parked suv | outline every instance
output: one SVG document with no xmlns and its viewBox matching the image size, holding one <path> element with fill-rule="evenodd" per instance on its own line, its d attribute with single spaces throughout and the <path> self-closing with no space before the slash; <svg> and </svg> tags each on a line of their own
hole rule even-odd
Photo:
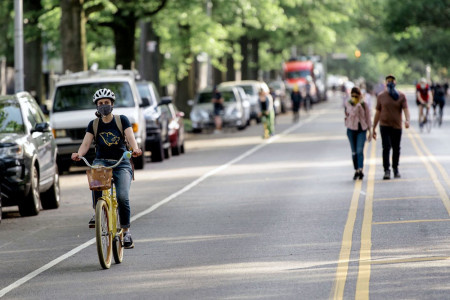
<svg viewBox="0 0 450 300">
<path fill-rule="evenodd" d="M 69 169 L 72 163 L 71 157 L 71 153 L 76 152 L 81 144 L 84 137 L 86 128 L 91 120 L 96 118 L 95 113 L 96 109 L 95 105 L 92 101 L 92 97 L 96 90 L 103 88 L 107 88 L 113 91 L 116 96 L 113 113 L 127 116 L 132 126 L 138 146 L 145 152 L 146 125 L 143 112 L 144 108 L 149 105 L 148 101 L 142 100 L 139 94 L 135 79 L 138 73 L 128 70 L 99 70 L 97 71 L 85 71 L 61 76 L 56 83 L 55 90 L 52 97 L 52 107 L 50 113 L 50 121 L 58 148 L 58 165 L 61 172 Z M 145 162 L 145 156 L 133 158 L 135 169 L 143 169 Z M 95 155 L 92 145 L 90 151 L 85 155 L 91 160 Z"/>
<path fill-rule="evenodd" d="M 163 116 L 159 105 L 161 101 L 159 94 L 153 82 L 147 81 L 139 81 L 137 84 L 140 95 L 143 100 L 148 99 L 150 105 L 144 109 L 144 115 L 146 122 L 146 132 L 145 149 L 151 152 L 151 162 L 162 162 L 166 156 L 165 154 L 170 146 L 168 135 L 167 126 L 169 120 Z"/>
<path fill-rule="evenodd" d="M 243 129 L 250 123 L 250 106 L 247 95 L 243 89 L 238 86 L 232 85 L 224 85 L 220 84 L 218 89 L 224 100 L 224 109 L 222 117 L 223 125 L 225 127 L 235 127 L 239 129 Z M 190 101 L 190 103 L 193 107 L 190 115 L 193 130 L 199 132 L 205 129 L 209 129 L 214 128 L 213 104 L 212 103 L 213 92 L 211 88 L 206 88 L 198 93 L 194 101 Z"/>
<path fill-rule="evenodd" d="M 236 86 L 241 87 L 249 97 L 250 107 L 250 119 L 255 119 L 259 124 L 260 118 L 259 116 L 260 112 L 260 108 L 258 96 L 261 89 L 266 93 L 269 94 L 270 90 L 266 83 L 262 81 L 252 80 L 245 80 L 241 81 L 230 81 L 219 84 L 219 87 L 223 87 Z"/>
<path fill-rule="evenodd" d="M 26 91 L 14 95 L 0 96 L 0 184 L 0 214 L 2 206 L 19 206 L 19 211 L 22 216 L 38 215 L 41 205 L 45 209 L 59 208 L 60 199 L 59 178 L 56 161 L 57 155 L 57 147 L 49 125 L 36 101 Z"/>
</svg>

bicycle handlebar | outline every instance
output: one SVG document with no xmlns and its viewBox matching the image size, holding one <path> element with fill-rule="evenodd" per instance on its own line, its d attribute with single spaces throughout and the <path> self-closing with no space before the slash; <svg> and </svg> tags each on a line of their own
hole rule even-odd
<svg viewBox="0 0 450 300">
<path fill-rule="evenodd" d="M 103 167 L 108 168 L 114 168 L 118 166 L 122 161 L 125 157 L 125 159 L 130 159 L 132 155 L 132 151 L 125 151 L 121 157 L 117 162 L 117 163 L 111 166 L 107 166 L 97 165 L 92 166 L 87 160 L 85 157 L 81 156 L 79 158 L 83 160 L 87 166 L 88 166 L 91 168 L 99 168 Z"/>
</svg>

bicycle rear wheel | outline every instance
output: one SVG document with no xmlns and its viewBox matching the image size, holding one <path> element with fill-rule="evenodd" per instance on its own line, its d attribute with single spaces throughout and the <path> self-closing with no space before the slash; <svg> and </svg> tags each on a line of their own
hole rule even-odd
<svg viewBox="0 0 450 300">
<path fill-rule="evenodd" d="M 108 208 L 106 202 L 100 198 L 97 203 L 96 208 L 96 212 L 95 216 L 96 220 L 95 227 L 96 225 L 96 239 L 97 249 L 99 261 L 103 269 L 109 269 L 111 264 L 112 258 L 112 238 L 111 233 L 109 230 L 110 220 L 108 214 Z"/>
<path fill-rule="evenodd" d="M 121 263 L 123 260 L 123 250 L 124 252 L 123 243 L 123 229 L 117 228 L 117 233 L 115 239 L 114 237 L 113 246 L 113 254 L 116 265 L 117 264 Z M 120 227 L 119 226 L 120 222 L 119 221 L 118 209 L 116 209 L 117 223 L 116 221 L 117 227 Z"/>
</svg>

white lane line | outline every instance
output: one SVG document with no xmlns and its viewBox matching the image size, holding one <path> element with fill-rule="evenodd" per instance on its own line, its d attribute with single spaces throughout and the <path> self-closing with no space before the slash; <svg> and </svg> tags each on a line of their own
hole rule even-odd
<svg viewBox="0 0 450 300">
<path fill-rule="evenodd" d="M 176 192 L 167 197 L 149 208 L 135 215 L 131 218 L 131 222 L 135 221 L 140 218 L 154 211 L 163 205 L 167 203 L 193 188 L 208 178 L 227 168 L 231 165 L 236 163 L 247 157 L 262 148 L 274 142 L 283 136 L 295 130 L 312 121 L 329 110 L 321 110 L 319 113 L 311 116 L 304 121 L 290 127 L 279 134 L 274 136 L 255 146 L 241 155 L 230 161 L 208 172 Z M 56 265 L 91 245 L 95 243 L 95 237 L 50 262 L 23 277 L 6 287 L 0 290 L 0 299 L 9 292 Z"/>
</svg>

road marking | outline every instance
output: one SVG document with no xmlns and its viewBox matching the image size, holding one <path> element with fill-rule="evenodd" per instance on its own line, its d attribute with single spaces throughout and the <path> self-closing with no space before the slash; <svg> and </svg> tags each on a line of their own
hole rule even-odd
<svg viewBox="0 0 450 300">
<path fill-rule="evenodd" d="M 263 141 L 261 144 L 255 146 L 241 155 L 230 161 L 208 172 L 176 192 L 131 218 L 131 222 L 132 222 L 150 213 L 184 193 L 188 191 L 203 181 L 212 176 L 245 158 L 264 147 L 274 142 L 283 136 L 293 131 L 314 120 L 321 115 L 325 114 L 329 110 L 323 110 L 313 115 L 311 115 L 303 121 L 288 128 L 281 133 Z M 0 290 L 0 299 L 9 292 L 22 285 L 42 273 L 63 261 L 95 243 L 95 238 L 93 238 L 48 263 L 23 277 L 6 287 Z"/>
<path fill-rule="evenodd" d="M 371 164 L 369 170 L 367 185 L 367 190 L 365 200 L 364 213 L 361 234 L 361 243 L 359 264 L 356 288 L 355 299 L 369 299 L 369 285 L 371 268 L 370 264 L 371 256 L 371 236 L 373 212 L 373 200 L 375 180 L 375 174 L 376 164 Z M 376 152 L 376 144 L 374 140 L 372 144 L 371 155 L 371 159 L 375 162 Z"/>
<path fill-rule="evenodd" d="M 439 195 L 431 195 L 427 196 L 426 195 L 422 196 L 416 196 L 402 197 L 384 198 L 377 198 L 373 200 L 376 201 L 387 201 L 402 200 L 406 200 L 423 199 L 434 199 L 439 198 Z"/>
<path fill-rule="evenodd" d="M 409 220 L 393 221 L 375 222 L 371 223 L 374 225 L 381 225 L 398 224 L 417 223 L 434 222 L 449 222 L 450 220 L 450 219 L 425 219 L 423 220 Z"/>
<path fill-rule="evenodd" d="M 418 257 L 416 258 L 394 259 L 390 260 L 376 260 L 371 262 L 371 264 L 392 264 L 405 263 L 424 262 L 442 260 L 449 260 L 450 258 L 450 257 Z"/>
<path fill-rule="evenodd" d="M 427 155 L 427 158 L 434 164 L 441 174 L 448 186 L 450 186 L 450 179 L 448 174 L 441 164 L 438 161 L 434 155 L 430 152 L 428 148 L 420 137 L 415 129 L 412 129 L 416 138 L 424 151 Z"/>
<path fill-rule="evenodd" d="M 344 229 L 340 252 L 339 257 L 338 265 L 335 278 L 332 290 L 333 296 L 329 298 L 338 299 L 343 299 L 345 286 L 347 278 L 348 272 L 348 267 L 350 259 L 350 255 L 352 246 L 354 226 L 357 214 L 358 207 L 360 195 L 367 195 L 362 189 L 362 179 L 355 182 L 353 194 L 350 206 L 346 223 Z M 364 148 L 364 157 L 368 149 L 367 142 Z"/>
<path fill-rule="evenodd" d="M 409 132 L 411 131 L 408 131 L 408 137 L 412 143 L 412 144 L 416 151 L 426 168 L 431 178 L 446 209 L 448 214 L 450 215 L 450 200 L 447 194 L 445 189 L 440 182 L 438 177 L 436 173 L 430 163 L 425 157 L 423 153 L 417 144 L 416 139 L 420 141 L 420 137 L 418 135 L 414 135 Z M 431 154 L 430 157 L 434 157 Z"/>
</svg>

